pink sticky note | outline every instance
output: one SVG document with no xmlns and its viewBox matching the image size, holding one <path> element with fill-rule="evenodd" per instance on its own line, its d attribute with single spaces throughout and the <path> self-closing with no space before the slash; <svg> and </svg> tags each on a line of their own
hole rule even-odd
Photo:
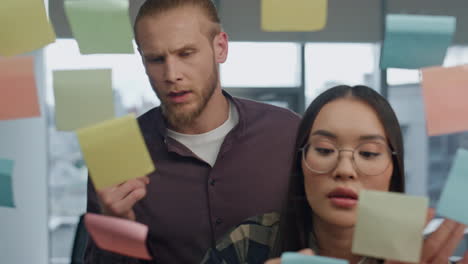
<svg viewBox="0 0 468 264">
<path fill-rule="evenodd" d="M 119 218 L 89 213 L 85 214 L 85 224 L 87 229 L 95 243 L 102 249 L 128 256 L 143 259 L 150 260 L 152 259 L 148 252 L 145 241 L 148 233 L 148 227 L 140 223 Z"/>
<path fill-rule="evenodd" d="M 26 56 L 24 57 L 18 57 L 0 58 L 0 120 L 2 120 L 35 117 L 40 115 L 39 105 L 34 73 L 34 61 L 32 56 Z"/>
<path fill-rule="evenodd" d="M 447 68 L 439 67 L 431 67 L 422 69 L 422 86 L 426 117 L 428 135 L 432 136 L 465 131 L 468 131 L 468 105 L 467 101 L 468 95 L 468 65 Z"/>
</svg>

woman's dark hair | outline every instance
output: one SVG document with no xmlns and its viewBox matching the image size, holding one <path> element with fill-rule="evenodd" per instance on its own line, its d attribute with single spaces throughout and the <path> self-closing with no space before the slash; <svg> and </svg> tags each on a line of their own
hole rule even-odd
<svg viewBox="0 0 468 264">
<path fill-rule="evenodd" d="M 272 257 L 279 257 L 284 251 L 296 251 L 301 249 L 310 247 L 309 242 L 310 234 L 313 230 L 312 225 L 312 210 L 307 201 L 304 185 L 304 176 L 302 171 L 300 149 L 307 143 L 312 127 L 317 116 L 321 109 L 327 104 L 335 100 L 343 98 L 350 98 L 359 100 L 366 103 L 374 109 L 385 130 L 389 146 L 397 154 L 392 156 L 393 166 L 393 173 L 391 177 L 390 187 L 390 191 L 397 192 L 404 192 L 404 167 L 402 135 L 399 123 L 393 110 L 385 98 L 369 87 L 360 85 L 352 87 L 344 85 L 340 85 L 332 88 L 319 95 L 309 106 L 303 116 L 297 133 L 294 157 L 292 167 L 292 173 L 290 179 L 288 196 L 282 211 L 277 238 L 272 253 Z"/>
</svg>

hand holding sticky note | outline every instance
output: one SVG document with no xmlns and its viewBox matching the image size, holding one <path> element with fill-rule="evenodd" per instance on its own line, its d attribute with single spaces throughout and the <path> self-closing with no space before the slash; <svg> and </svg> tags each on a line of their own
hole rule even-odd
<svg viewBox="0 0 468 264">
<path fill-rule="evenodd" d="M 154 165 L 149 154 L 135 118 L 132 114 L 124 117 L 107 121 L 91 127 L 81 129 L 77 132 L 80 145 L 94 185 L 97 190 L 107 187 L 113 186 L 134 178 L 142 177 L 154 171 Z"/>
<path fill-rule="evenodd" d="M 425 197 L 413 197 L 402 194 L 376 191 L 362 190 L 359 195 L 357 221 L 353 238 L 352 252 L 355 254 L 374 257 L 407 262 L 419 262 L 423 239 L 423 230 L 425 225 L 428 208 L 428 199 Z"/>
<path fill-rule="evenodd" d="M 281 264 L 348 264 L 348 261 L 346 260 L 339 259 L 326 257 L 316 256 L 305 255 L 298 253 L 288 252 L 286 252 L 282 254 L 281 259 Z"/>
<path fill-rule="evenodd" d="M 87 229 L 97 246 L 105 250 L 132 257 L 149 260 L 152 259 L 146 246 L 146 239 L 148 232 L 148 227 L 140 223 L 128 220 L 107 216 L 89 213 L 85 214 L 85 224 Z"/>
<path fill-rule="evenodd" d="M 448 178 L 439 200 L 437 208 L 437 213 L 443 216 L 459 222 L 468 225 L 468 198 L 467 194 L 468 186 L 468 150 L 464 149 L 458 149 L 457 153 Z"/>
<path fill-rule="evenodd" d="M 13 172 L 14 162 L 11 160 L 4 159 L 0 159 L 0 206 L 14 208 L 15 206 L 13 196 L 13 183 L 12 185 Z"/>
<path fill-rule="evenodd" d="M 456 26 L 456 18 L 449 16 L 433 16 L 415 15 L 393 14 L 386 15 L 386 25 L 384 42 L 382 48 L 380 66 L 381 69 L 392 68 L 401 68 L 416 69 L 429 66 L 438 65 L 442 65 L 446 52 L 452 41 Z"/>
<path fill-rule="evenodd" d="M 282 0 L 262 0 L 261 5 L 261 26 L 264 31 L 286 31 L 284 32 L 293 31 L 316 31 L 321 30 L 325 27 L 327 18 L 327 10 L 328 0 L 290 0 L 286 1 Z"/>
</svg>

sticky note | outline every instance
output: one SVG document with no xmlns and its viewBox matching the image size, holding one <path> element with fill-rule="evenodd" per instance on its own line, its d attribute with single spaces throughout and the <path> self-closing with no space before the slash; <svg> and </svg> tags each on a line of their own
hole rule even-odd
<svg viewBox="0 0 468 264">
<path fill-rule="evenodd" d="M 128 12 L 129 0 L 78 0 L 66 0 L 64 4 L 65 9 L 71 28 L 72 32 L 78 43 L 81 54 L 110 53 L 134 53 L 132 41 L 133 35 Z"/>
<path fill-rule="evenodd" d="M 428 208 L 428 198 L 424 197 L 417 197 L 396 193 L 362 190 L 359 195 L 357 218 L 353 239 L 352 252 L 361 255 L 405 262 L 419 262 L 423 239 L 423 232 L 426 220 Z"/>
<path fill-rule="evenodd" d="M 115 118 L 113 93 L 112 88 L 112 74 L 110 69 L 104 69 L 100 70 L 85 70 L 53 71 L 53 80 L 55 103 L 55 108 L 56 126 L 58 130 L 68 131 L 72 131 Z"/>
<path fill-rule="evenodd" d="M 143 259 L 150 260 L 152 259 L 148 252 L 146 245 L 146 239 L 148 232 L 148 228 L 147 226 L 137 222 L 119 218 L 89 213 L 85 214 L 85 223 L 87 230 L 98 247 L 102 249 L 128 256 Z"/>
<path fill-rule="evenodd" d="M 147 149 L 137 122 L 133 115 L 128 115 L 121 118 L 106 121 L 93 126 L 81 129 L 77 131 L 78 139 L 95 188 L 100 189 L 122 183 L 130 179 L 146 176 L 155 169 L 151 158 Z"/>
<path fill-rule="evenodd" d="M 46 12 L 43 0 L 1 0 L 0 17 L 0 48 L 0 56 L 10 56 L 17 55 L 32 51 L 41 48 L 46 45 L 55 41 L 55 33 L 47 18 Z"/>
<path fill-rule="evenodd" d="M 468 124 L 467 120 L 468 106 L 467 102 L 468 94 L 468 65 L 447 68 L 439 67 L 422 68 L 422 80 L 421 84 L 426 118 L 426 126 L 428 135 L 432 136 L 465 131 L 468 131 Z"/>
<path fill-rule="evenodd" d="M 456 18 L 451 16 L 436 16 L 416 15 L 390 14 L 386 16 L 386 25 L 384 41 L 381 52 L 380 69 L 393 68 L 397 68 L 418 69 L 424 67 L 438 65 L 442 65 L 445 57 L 446 52 L 452 41 L 456 28 Z"/>
<path fill-rule="evenodd" d="M 15 207 L 13 191 L 13 185 L 12 181 L 13 173 L 14 162 L 12 160 L 4 159 L 0 159 L 0 206 L 13 208 Z"/>
<path fill-rule="evenodd" d="M 321 30 L 325 27 L 327 19 L 327 12 L 328 0 L 290 0 L 286 1 L 282 0 L 261 0 L 261 27 L 263 31 L 268 31 L 275 32 L 279 31 L 288 32 L 294 32 L 317 31 Z"/>
<path fill-rule="evenodd" d="M 35 117 L 40 116 L 40 110 L 38 96 L 35 79 L 34 68 L 34 60 L 32 56 L 27 56 L 21 57 L 16 57 L 0 58 L 0 120 L 4 120 Z"/>
<path fill-rule="evenodd" d="M 347 260 L 333 258 L 317 256 L 304 255 L 302 254 L 290 252 L 286 252 L 282 254 L 281 259 L 281 263 L 284 264 L 348 264 Z"/>
<path fill-rule="evenodd" d="M 437 214 L 451 219 L 464 224 L 468 226 L 468 198 L 467 194 L 468 186 L 468 150 L 459 148 L 456 155 L 444 188 L 441 194 L 437 208 Z"/>
</svg>

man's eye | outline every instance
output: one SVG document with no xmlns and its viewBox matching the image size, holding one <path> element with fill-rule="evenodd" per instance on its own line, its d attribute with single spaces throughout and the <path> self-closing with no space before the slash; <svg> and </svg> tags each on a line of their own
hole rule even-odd
<svg viewBox="0 0 468 264">
<path fill-rule="evenodd" d="M 164 62 L 164 58 L 162 57 L 158 57 L 154 58 L 149 58 L 147 61 L 151 63 L 162 63 Z"/>
<path fill-rule="evenodd" d="M 182 57 L 187 57 L 191 55 L 193 53 L 188 51 L 186 52 L 181 52 L 179 55 Z"/>
</svg>

